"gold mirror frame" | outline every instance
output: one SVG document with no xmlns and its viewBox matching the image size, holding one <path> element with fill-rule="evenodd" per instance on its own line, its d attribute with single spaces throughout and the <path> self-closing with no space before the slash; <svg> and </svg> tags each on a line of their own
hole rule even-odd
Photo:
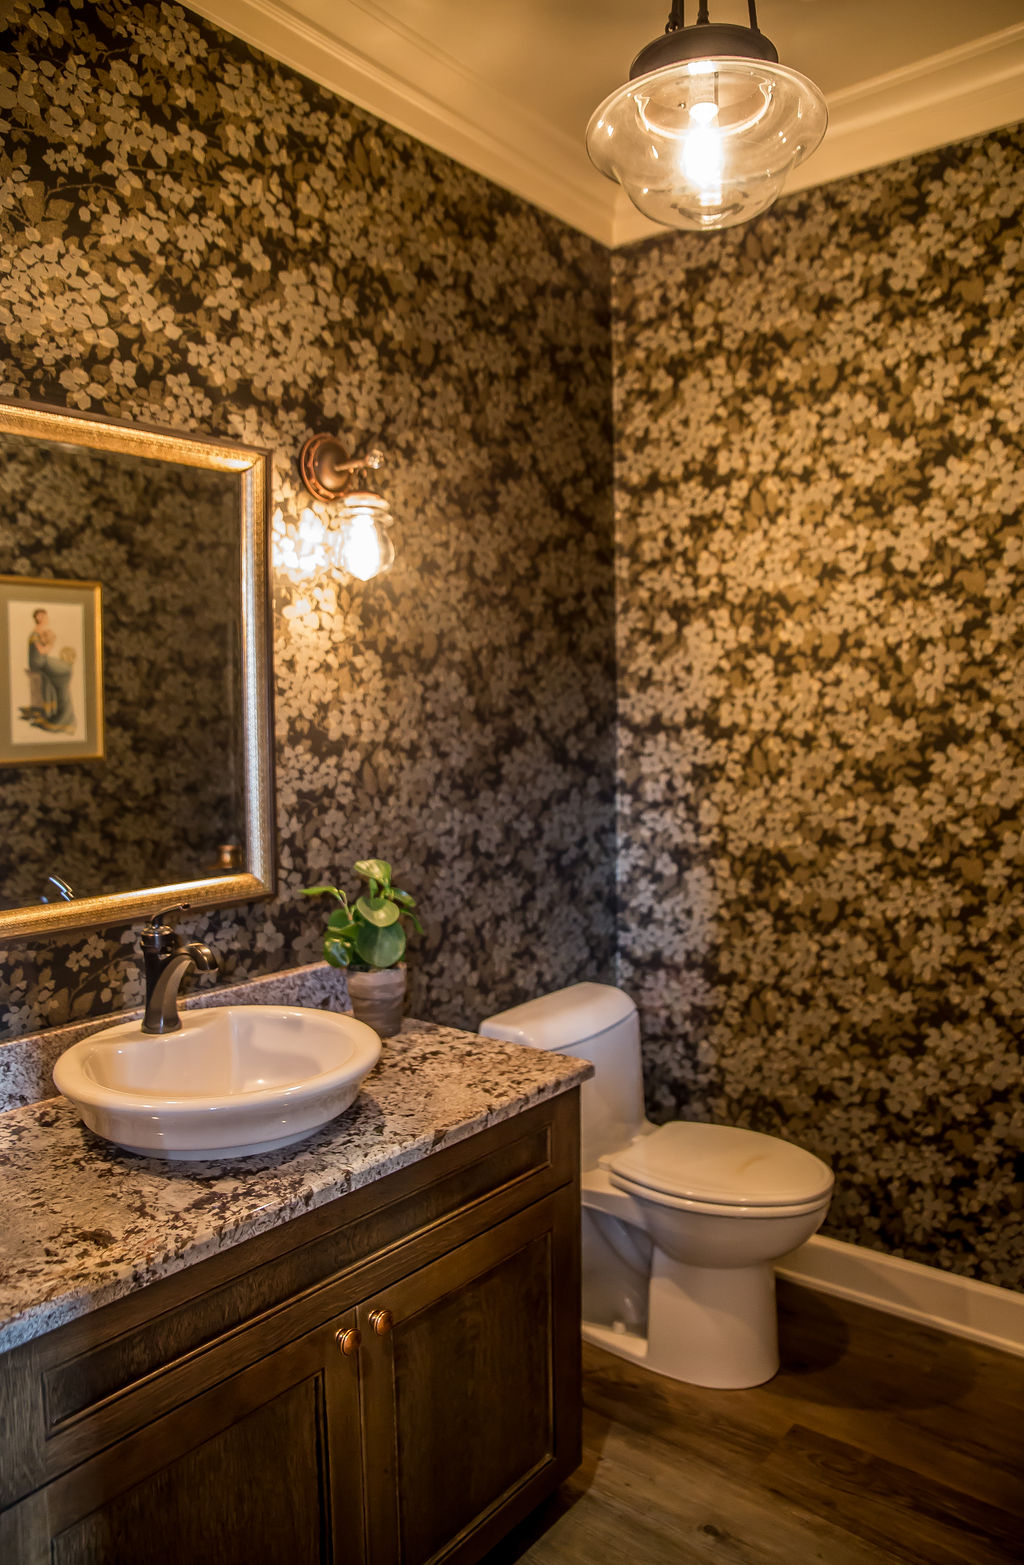
<svg viewBox="0 0 1024 1565">
<path fill-rule="evenodd" d="M 176 904 L 189 903 L 190 910 L 252 900 L 271 895 L 275 889 L 271 667 L 272 630 L 270 613 L 269 544 L 270 453 L 258 448 L 24 402 L 0 398 L 0 433 L 54 441 L 238 475 L 242 538 L 240 556 L 242 712 L 247 860 L 245 869 L 234 874 L 49 903 L 0 910 L 0 939 L 129 923 Z"/>
</svg>

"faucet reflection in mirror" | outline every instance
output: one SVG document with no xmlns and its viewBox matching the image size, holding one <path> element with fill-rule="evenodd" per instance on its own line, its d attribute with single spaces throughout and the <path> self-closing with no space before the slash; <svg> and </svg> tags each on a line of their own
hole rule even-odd
<svg viewBox="0 0 1024 1565">
<path fill-rule="evenodd" d="M 373 486 L 372 476 L 384 465 L 383 453 L 374 448 L 361 458 L 347 459 L 342 444 L 332 435 L 320 434 L 307 441 L 300 452 L 299 469 L 306 488 L 320 505 L 319 510 L 306 508 L 299 520 L 299 535 L 306 548 L 299 551 L 313 557 L 319 551 L 327 569 L 365 582 L 386 572 L 394 562 L 395 548 L 388 532 L 393 520 L 388 502 Z"/>
</svg>

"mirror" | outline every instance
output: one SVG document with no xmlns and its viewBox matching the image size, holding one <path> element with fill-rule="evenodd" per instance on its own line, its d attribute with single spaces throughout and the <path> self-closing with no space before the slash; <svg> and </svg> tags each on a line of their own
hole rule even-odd
<svg viewBox="0 0 1024 1565">
<path fill-rule="evenodd" d="M 268 895 L 274 890 L 268 579 L 269 454 L 254 448 L 0 399 L 0 937 L 127 922 L 172 904 L 219 905 Z"/>
</svg>

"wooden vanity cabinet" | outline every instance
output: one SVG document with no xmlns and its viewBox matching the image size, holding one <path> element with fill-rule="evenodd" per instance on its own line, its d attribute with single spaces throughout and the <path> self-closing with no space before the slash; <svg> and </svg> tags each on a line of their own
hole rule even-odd
<svg viewBox="0 0 1024 1565">
<path fill-rule="evenodd" d="M 37 1340 L 0 1358 L 0 1404 L 5 1432 L 0 1458 L 0 1558 L 7 1565 L 251 1565 L 421 1565 L 475 1561 L 578 1465 L 580 1442 L 578 1133 L 573 1091 Z"/>
</svg>

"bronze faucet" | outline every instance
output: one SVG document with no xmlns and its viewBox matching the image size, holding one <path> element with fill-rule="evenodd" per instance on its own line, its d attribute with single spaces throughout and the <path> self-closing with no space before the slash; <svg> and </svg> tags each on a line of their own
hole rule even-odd
<svg viewBox="0 0 1024 1565">
<path fill-rule="evenodd" d="M 200 942 L 185 944 L 165 921 L 172 912 L 188 909 L 189 904 L 182 904 L 163 912 L 156 912 L 143 931 L 141 938 L 146 984 L 146 1000 L 142 1031 L 151 1034 L 161 1034 L 179 1030 L 182 1025 L 177 1008 L 178 989 L 185 972 L 191 964 L 201 970 L 215 970 L 217 963 L 209 947 Z"/>
</svg>

